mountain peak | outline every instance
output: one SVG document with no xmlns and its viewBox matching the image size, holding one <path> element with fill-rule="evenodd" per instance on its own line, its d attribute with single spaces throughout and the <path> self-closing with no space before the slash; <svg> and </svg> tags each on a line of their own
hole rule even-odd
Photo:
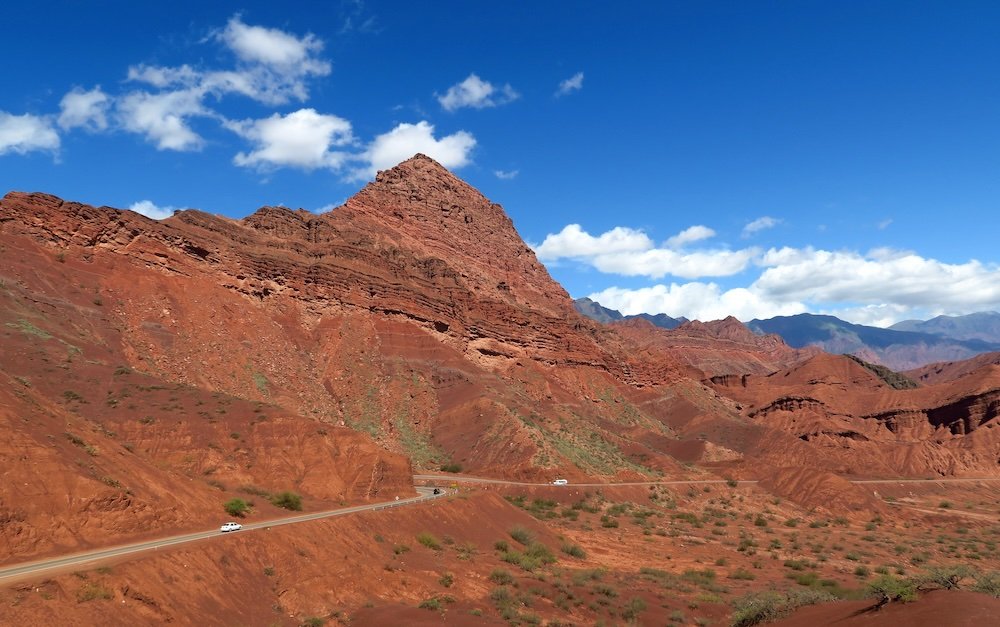
<svg viewBox="0 0 1000 627">
<path fill-rule="evenodd" d="M 505 301 L 511 300 L 561 317 L 572 310 L 572 303 L 566 291 L 554 281 L 518 233 L 502 206 L 489 200 L 476 189 L 429 157 L 419 153 L 394 167 L 380 172 L 376 178 L 342 206 L 327 214 L 331 225 L 360 229 L 383 245 L 409 250 L 423 257 L 441 259 L 460 272 L 462 278 L 474 291 Z"/>
</svg>

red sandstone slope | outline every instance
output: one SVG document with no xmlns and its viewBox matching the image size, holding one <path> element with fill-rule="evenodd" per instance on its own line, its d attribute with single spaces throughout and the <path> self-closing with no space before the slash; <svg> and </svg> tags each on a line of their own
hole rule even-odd
<svg viewBox="0 0 1000 627">
<path fill-rule="evenodd" d="M 913 380 L 923 383 L 938 383 L 950 381 L 973 374 L 979 375 L 988 368 L 1000 366 L 1000 352 L 981 354 L 966 360 L 941 362 L 933 363 L 914 369 L 902 372 Z"/>
<path fill-rule="evenodd" d="M 717 390 L 740 403 L 744 414 L 757 424 L 782 430 L 809 444 L 818 455 L 791 461 L 844 474 L 869 475 L 905 474 L 910 475 L 999 474 L 1000 432 L 996 427 L 1000 418 L 1000 369 L 985 370 L 982 377 L 966 377 L 953 382 L 900 391 L 887 386 L 878 376 L 847 357 L 821 354 L 800 365 L 762 377 L 749 377 L 721 382 Z M 791 457 L 786 447 L 772 447 L 760 454 L 775 461 Z"/>
<path fill-rule="evenodd" d="M 106 303 L 100 311 L 117 331 L 121 363 L 172 382 L 271 403 L 326 423 L 343 424 L 372 435 L 385 447 L 408 454 L 418 466 L 433 467 L 450 459 L 478 471 L 509 475 L 586 472 L 594 475 L 636 474 L 675 467 L 656 447 L 676 439 L 669 426 L 635 409 L 630 394 L 680 379 L 682 369 L 668 356 L 636 352 L 625 340 L 579 316 L 516 234 L 501 210 L 431 160 L 419 156 L 383 174 L 345 207 L 325 216 L 266 207 L 241 222 L 190 210 L 158 223 L 129 212 L 64 202 L 48 195 L 11 193 L 0 204 L 0 221 L 10 260 L 5 278 L 30 300 L 56 298 L 68 288 L 98 295 Z M 471 244 L 475 231 L 466 231 L 463 255 L 445 250 L 443 233 L 470 228 L 480 224 L 479 249 Z M 440 203 L 454 193 L 463 209 L 442 212 Z M 406 225 L 381 224 L 378 218 L 397 213 L 406 217 Z M 52 313 L 72 318 L 76 312 L 65 308 Z M 648 468 L 629 460 L 649 458 Z M 513 259 L 494 259 L 498 250 Z"/>
<path fill-rule="evenodd" d="M 792 349 L 777 334 L 757 335 L 732 316 L 722 320 L 709 322 L 691 321 L 671 330 L 661 329 L 642 319 L 631 319 L 612 324 L 617 331 L 637 345 L 652 350 L 668 352 L 676 358 L 704 372 L 707 377 L 730 375 L 757 374 L 767 374 L 802 361 L 821 351 L 814 348 Z"/>
<path fill-rule="evenodd" d="M 695 359 L 717 373 L 767 369 L 799 356 L 772 340 L 751 335 L 730 322 L 690 327 L 674 337 L 688 352 L 643 336 L 632 327 L 606 327 L 582 318 L 524 244 L 500 208 L 430 159 L 418 156 L 382 174 L 342 207 L 321 216 L 269 206 L 240 221 L 187 210 L 159 223 L 130 212 L 66 202 L 47 195 L 11 193 L 0 202 L 0 230 L 11 325 L 26 316 L 36 327 L 96 315 L 107 332 L 91 341 L 110 350 L 106 366 L 124 365 L 169 384 L 266 403 L 321 424 L 317 429 L 343 425 L 368 434 L 382 447 L 407 455 L 417 467 L 433 468 L 450 461 L 480 474 L 545 479 L 555 476 L 650 477 L 684 472 L 678 461 L 731 465 L 743 460 L 752 472 L 798 464 L 849 469 L 840 450 L 790 432 L 784 425 L 741 416 L 737 403 L 701 385 L 683 362 Z M 954 462 L 958 447 L 925 452 L 937 443 L 911 442 L 918 458 L 935 457 L 934 468 L 971 469 L 970 461 Z M 923 472 L 928 463 L 890 456 L 877 468 L 888 473 Z M 78 332 L 94 334 L 94 322 Z"/>
</svg>

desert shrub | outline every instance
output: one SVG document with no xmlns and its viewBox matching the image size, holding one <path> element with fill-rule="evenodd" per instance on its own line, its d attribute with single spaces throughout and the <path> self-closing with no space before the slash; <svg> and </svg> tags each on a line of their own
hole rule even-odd
<svg viewBox="0 0 1000 627">
<path fill-rule="evenodd" d="M 410 546 L 400 544 L 394 546 L 393 551 L 395 555 L 400 555 L 410 551 Z"/>
<path fill-rule="evenodd" d="M 784 607 L 787 601 L 786 597 L 776 592 L 767 591 L 745 595 L 734 602 L 734 613 L 731 620 L 732 627 L 749 627 L 778 618 L 786 611 Z"/>
<path fill-rule="evenodd" d="M 618 591 L 613 587 L 609 585 L 605 584 L 594 584 L 593 589 L 594 593 L 600 595 L 610 598 L 618 597 Z"/>
<path fill-rule="evenodd" d="M 561 552 L 576 558 L 582 559 L 586 559 L 586 553 L 580 545 L 568 542 L 563 542 L 560 547 Z"/>
<path fill-rule="evenodd" d="M 441 549 L 441 543 L 434 535 L 428 532 L 422 532 L 416 536 L 417 541 L 422 545 L 428 548 L 436 551 Z"/>
<path fill-rule="evenodd" d="M 911 580 L 899 578 L 891 575 L 882 575 L 868 585 L 866 591 L 868 595 L 878 600 L 878 607 L 894 601 L 903 602 L 908 602 L 916 600 L 917 596 L 916 584 Z"/>
<path fill-rule="evenodd" d="M 454 582 L 454 574 L 450 573 L 444 573 L 438 580 L 441 585 L 446 588 L 450 588 Z"/>
<path fill-rule="evenodd" d="M 301 496 L 293 492 L 285 491 L 274 495 L 270 498 L 270 502 L 275 506 L 294 511 L 302 511 L 302 500 Z"/>
<path fill-rule="evenodd" d="M 80 603 L 98 599 L 108 600 L 113 598 L 113 592 L 105 586 L 95 582 L 88 582 L 81 587 L 77 592 L 77 601 Z"/>
<path fill-rule="evenodd" d="M 435 597 L 431 597 L 433 598 L 426 599 L 417 606 L 422 609 L 435 610 L 439 610 L 441 606 L 440 600 Z"/>
<path fill-rule="evenodd" d="M 729 578 L 739 580 L 753 580 L 756 578 L 754 574 L 746 570 L 741 568 L 736 570 L 729 575 Z"/>
<path fill-rule="evenodd" d="M 835 596 L 823 591 L 806 589 L 792 591 L 786 594 L 770 591 L 751 593 L 737 599 L 733 603 L 735 610 L 731 620 L 732 627 L 747 627 L 774 620 L 798 608 L 818 603 L 836 600 Z"/>
<path fill-rule="evenodd" d="M 550 549 L 545 544 L 538 542 L 532 542 L 525 551 L 525 555 L 530 558 L 537 560 L 544 564 L 550 564 L 556 562 L 557 559 Z"/>
<path fill-rule="evenodd" d="M 956 565 L 947 567 L 935 567 L 928 570 L 920 579 L 920 584 L 930 584 L 938 586 L 945 589 L 955 589 L 959 587 L 960 581 L 973 575 L 972 569 L 964 565 Z"/>
<path fill-rule="evenodd" d="M 514 583 L 514 577 L 509 571 L 502 569 L 496 569 L 491 572 L 489 579 L 494 583 L 501 585 L 509 585 Z"/>
<path fill-rule="evenodd" d="M 250 504 L 242 499 L 238 498 L 233 498 L 223 504 L 224 509 L 229 515 L 237 517 L 244 517 L 250 508 Z"/>
<path fill-rule="evenodd" d="M 456 550 L 458 559 L 465 561 L 471 560 L 474 555 L 479 551 L 473 542 L 465 542 L 457 547 Z"/>
<path fill-rule="evenodd" d="M 511 529 L 509 533 L 512 538 L 523 545 L 527 545 L 532 542 L 533 536 L 528 530 L 520 526 L 516 526 Z"/>
<path fill-rule="evenodd" d="M 513 595 L 508 587 L 502 585 L 493 589 L 490 594 L 490 598 L 494 601 L 495 604 L 500 605 L 510 603 L 513 598 Z"/>
<path fill-rule="evenodd" d="M 1000 598 L 1000 572 L 993 571 L 980 574 L 975 579 L 970 589 L 974 591 L 983 593 Z"/>
<path fill-rule="evenodd" d="M 494 549 L 501 552 L 507 552 L 509 549 L 509 543 L 504 540 L 499 540 L 494 543 Z"/>
<path fill-rule="evenodd" d="M 461 464 L 452 462 L 441 465 L 441 471 L 451 473 L 459 473 L 463 470 Z"/>
<path fill-rule="evenodd" d="M 622 616 L 626 621 L 634 621 L 638 616 L 642 612 L 647 608 L 646 602 L 640 597 L 633 597 L 623 605 Z"/>
</svg>

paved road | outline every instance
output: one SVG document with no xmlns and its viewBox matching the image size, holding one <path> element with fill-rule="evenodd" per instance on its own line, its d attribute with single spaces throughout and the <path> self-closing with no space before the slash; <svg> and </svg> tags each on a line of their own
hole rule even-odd
<svg viewBox="0 0 1000 627">
<path fill-rule="evenodd" d="M 0 568 L 0 585 L 8 584 L 20 579 L 42 575 L 50 571 L 90 565 L 96 561 L 151 551 L 210 538 L 218 538 L 224 536 L 216 528 L 210 530 L 84 552 L 67 556 L 13 565 Z M 419 496 L 400 500 L 305 514 L 267 521 L 245 524 L 239 534 L 256 530 L 367 511 L 372 511 L 413 504 L 444 496 L 446 491 L 434 496 L 430 487 L 418 487 Z M 524 486 L 551 486 L 551 483 L 536 483 L 457 475 L 418 474 L 413 476 L 414 480 L 427 481 Z M 625 486 L 726 484 L 728 480 L 720 479 L 705 480 L 672 480 L 641 482 L 603 483 L 571 483 L 572 487 L 604 487 Z M 862 479 L 850 481 L 857 484 L 894 484 L 972 482 L 998 482 L 1000 478 L 943 478 L 939 479 Z M 753 485 L 759 482 L 739 480 L 739 485 Z"/>
<path fill-rule="evenodd" d="M 68 556 L 34 561 L 0 568 L 0 585 L 12 583 L 18 579 L 42 575 L 49 571 L 88 565 L 99 560 L 152 551 L 209 538 L 218 538 L 236 533 L 244 533 L 256 530 L 367 511 L 379 510 L 413 504 L 445 496 L 445 489 L 438 495 L 433 495 L 431 487 L 418 487 L 419 496 L 387 502 L 349 507 L 345 508 L 299 515 L 273 520 L 245 524 L 241 531 L 223 534 L 216 528 L 206 531 L 192 533 L 79 553 Z"/>
<path fill-rule="evenodd" d="M 523 482 L 452 474 L 439 475 L 431 474 L 412 475 L 415 481 L 434 481 L 448 483 L 467 483 L 524 486 L 552 486 L 552 483 Z M 573 483 L 567 484 L 574 487 L 605 487 L 628 486 L 725 484 L 729 481 L 724 479 L 713 479 L 711 480 L 668 480 L 641 482 L 599 483 Z M 858 479 L 849 481 L 856 484 L 887 484 L 932 483 L 985 482 L 999 482 L 1000 478 L 940 478 L 938 479 Z M 759 482 L 755 480 L 739 480 L 738 485 L 754 485 Z"/>
</svg>

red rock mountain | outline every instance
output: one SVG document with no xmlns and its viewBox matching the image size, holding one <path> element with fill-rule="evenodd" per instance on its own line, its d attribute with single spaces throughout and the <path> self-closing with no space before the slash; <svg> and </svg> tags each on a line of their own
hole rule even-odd
<svg viewBox="0 0 1000 627">
<path fill-rule="evenodd" d="M 151 519 L 179 529 L 214 517 L 213 502 L 292 489 L 314 504 L 377 498 L 408 491 L 410 470 L 457 463 L 471 473 L 513 478 L 707 476 L 712 470 L 755 476 L 794 466 L 859 473 L 997 473 L 991 379 L 972 386 L 906 394 L 885 391 L 867 370 L 822 355 L 808 361 L 773 337 L 755 337 L 734 321 L 687 325 L 664 336 L 638 323 L 606 327 L 582 317 L 517 233 L 503 209 L 421 154 L 378 176 L 346 204 L 324 215 L 267 206 L 241 221 L 187 209 L 159 223 L 129 211 L 71 203 L 43 194 L 10 193 L 0 201 L 0 419 L 8 444 L 1 444 L 0 547 L 24 556 L 141 532 Z M 65 521 L 94 520 L 81 537 Z M 796 485 L 796 475 L 785 470 L 776 486 Z M 707 387 L 704 374 L 725 375 Z M 883 441 L 896 448 L 879 457 Z"/>
<path fill-rule="evenodd" d="M 730 316 L 723 320 L 709 322 L 689 321 L 672 330 L 659 328 L 644 320 L 636 318 L 614 323 L 614 329 L 640 346 L 668 353 L 687 364 L 702 371 L 706 377 L 753 374 L 767 374 L 802 361 L 821 351 L 814 348 L 792 349 L 776 334 L 759 335 L 752 332 L 741 322 Z"/>
</svg>

